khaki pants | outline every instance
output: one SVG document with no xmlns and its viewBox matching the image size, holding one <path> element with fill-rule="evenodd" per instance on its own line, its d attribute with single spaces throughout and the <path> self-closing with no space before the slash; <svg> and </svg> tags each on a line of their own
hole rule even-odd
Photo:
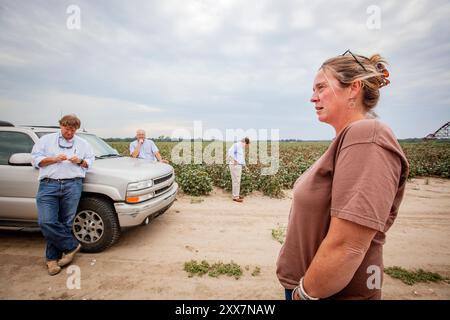
<svg viewBox="0 0 450 320">
<path fill-rule="evenodd" d="M 233 198 L 238 198 L 240 194 L 240 186 L 242 170 L 242 166 L 240 165 L 229 164 L 230 171 L 232 180 L 232 192 Z"/>
</svg>

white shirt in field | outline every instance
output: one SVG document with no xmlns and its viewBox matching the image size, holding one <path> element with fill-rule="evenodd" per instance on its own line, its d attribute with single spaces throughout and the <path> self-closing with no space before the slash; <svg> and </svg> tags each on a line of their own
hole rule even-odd
<svg viewBox="0 0 450 320">
<path fill-rule="evenodd" d="M 245 154 L 244 147 L 242 142 L 235 142 L 229 149 L 227 153 L 228 158 L 230 158 L 230 164 L 233 164 L 233 160 L 234 160 L 240 165 L 244 166 L 246 165 L 245 160 Z"/>
<path fill-rule="evenodd" d="M 95 156 L 90 145 L 86 140 L 75 135 L 71 140 L 65 140 L 60 131 L 44 135 L 39 140 L 34 146 L 32 150 L 32 162 L 35 167 L 39 169 L 39 181 L 45 178 L 58 179 L 67 179 L 80 177 L 84 178 L 86 173 L 93 163 L 95 159 Z M 75 156 L 86 161 L 89 167 L 87 168 L 82 167 L 67 160 L 62 161 L 58 163 L 51 164 L 44 167 L 40 167 L 39 164 L 44 158 L 56 156 L 60 154 L 65 154 L 69 158 Z"/>
<path fill-rule="evenodd" d="M 157 159 L 155 155 L 159 150 L 156 145 L 152 140 L 148 139 L 144 139 L 144 141 L 140 148 L 140 151 L 137 157 L 137 158 L 148 159 L 154 161 L 158 160 Z M 138 143 L 138 141 L 136 140 L 130 143 L 130 154 L 132 154 L 136 148 Z"/>
</svg>

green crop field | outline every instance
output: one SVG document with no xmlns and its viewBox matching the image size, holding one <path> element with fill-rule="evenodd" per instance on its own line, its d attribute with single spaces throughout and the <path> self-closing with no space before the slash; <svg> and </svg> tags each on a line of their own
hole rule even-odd
<svg viewBox="0 0 450 320">
<path fill-rule="evenodd" d="M 255 164 L 248 165 L 248 170 L 243 171 L 241 186 L 241 194 L 246 195 L 257 189 L 270 197 L 283 197 L 283 189 L 291 188 L 298 177 L 325 152 L 330 142 L 280 142 L 279 147 L 279 171 L 274 175 L 261 175 L 261 168 L 265 166 L 259 162 Z M 201 195 L 208 194 L 214 185 L 227 190 L 231 190 L 231 177 L 225 161 L 221 164 L 174 164 L 171 157 L 172 150 L 179 142 L 156 142 L 163 158 L 168 159 L 175 170 L 178 183 L 185 193 L 193 195 Z M 410 178 L 418 176 L 430 176 L 450 178 L 450 141 L 425 141 L 421 142 L 400 142 L 410 164 Z M 123 155 L 128 155 L 129 142 L 109 142 L 111 146 L 115 148 Z M 227 148 L 224 143 L 222 151 L 225 158 Z M 203 150 L 210 144 L 203 141 Z M 270 146 L 266 149 L 270 150 Z"/>
</svg>

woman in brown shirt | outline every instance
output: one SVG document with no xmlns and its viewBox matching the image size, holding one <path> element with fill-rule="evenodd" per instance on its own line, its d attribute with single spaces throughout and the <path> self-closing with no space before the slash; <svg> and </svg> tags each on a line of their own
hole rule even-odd
<svg viewBox="0 0 450 320">
<path fill-rule="evenodd" d="M 389 83 L 385 62 L 378 54 L 368 58 L 347 52 L 343 55 L 329 59 L 320 68 L 315 78 L 311 100 L 315 107 L 319 121 L 332 125 L 336 132 L 336 136 L 326 152 L 296 181 L 293 191 L 293 198 L 285 242 L 281 249 L 277 263 L 277 275 L 281 284 L 285 288 L 286 298 L 303 299 L 380 299 L 383 270 L 382 247 L 385 241 L 385 234 L 395 220 L 403 196 L 409 168 L 407 160 L 392 131 L 385 125 L 374 118 L 373 109 L 379 100 L 379 89 Z"/>
</svg>

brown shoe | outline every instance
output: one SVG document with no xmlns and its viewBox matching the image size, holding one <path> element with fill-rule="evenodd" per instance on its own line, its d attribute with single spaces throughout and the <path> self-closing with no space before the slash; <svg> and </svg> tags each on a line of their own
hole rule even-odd
<svg viewBox="0 0 450 320">
<path fill-rule="evenodd" d="M 58 260 L 58 266 L 63 267 L 71 263 L 73 260 L 76 254 L 77 253 L 79 252 L 81 248 L 81 244 L 78 244 L 78 245 L 75 249 L 70 252 L 66 254 L 65 253 L 62 259 Z"/>
<path fill-rule="evenodd" d="M 58 265 L 56 260 L 50 260 L 52 261 L 47 261 L 48 274 L 52 276 L 57 274 L 61 271 L 61 267 Z"/>
<path fill-rule="evenodd" d="M 233 198 L 233 201 L 240 202 L 240 203 L 243 202 L 243 199 L 239 198 Z"/>
</svg>

